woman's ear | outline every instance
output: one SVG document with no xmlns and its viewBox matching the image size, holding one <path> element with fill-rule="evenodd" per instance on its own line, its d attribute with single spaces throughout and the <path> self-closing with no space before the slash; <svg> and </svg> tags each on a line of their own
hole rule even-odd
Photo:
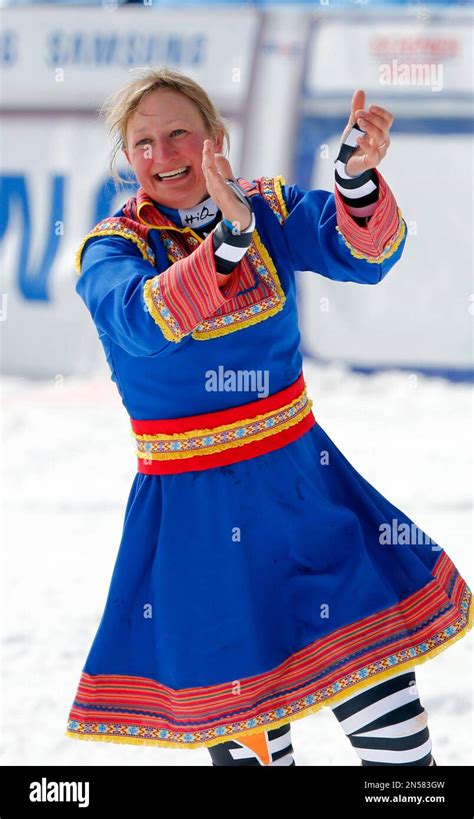
<svg viewBox="0 0 474 819">
<path fill-rule="evenodd" d="M 122 147 L 122 153 L 124 153 L 129 164 L 131 165 L 131 164 L 128 152 L 126 148 L 124 147 Z"/>
</svg>

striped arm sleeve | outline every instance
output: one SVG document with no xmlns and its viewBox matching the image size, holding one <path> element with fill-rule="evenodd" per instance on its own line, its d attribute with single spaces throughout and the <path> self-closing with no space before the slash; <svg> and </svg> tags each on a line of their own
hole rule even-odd
<svg viewBox="0 0 474 819">
<path fill-rule="evenodd" d="M 145 282 L 143 294 L 145 303 L 149 312 L 162 331 L 166 339 L 177 342 L 194 330 L 203 319 L 210 316 L 230 298 L 234 296 L 240 286 L 238 277 L 230 277 L 227 285 L 219 287 L 213 247 L 213 237 L 210 233 L 203 242 L 188 256 L 172 264 L 168 269 Z"/>
<path fill-rule="evenodd" d="M 335 187 L 339 192 L 347 213 L 351 215 L 359 226 L 365 226 L 375 210 L 379 193 L 377 176 L 372 168 L 355 176 L 348 175 L 346 165 L 357 146 L 356 139 L 365 132 L 355 123 L 341 145 L 338 156 L 335 161 Z"/>
<path fill-rule="evenodd" d="M 252 211 L 250 224 L 244 231 L 240 232 L 226 219 L 221 220 L 213 232 L 213 244 L 216 268 L 220 274 L 229 275 L 241 260 L 247 251 L 252 241 L 252 234 L 255 228 L 255 217 Z"/>
<path fill-rule="evenodd" d="M 337 221 L 336 229 L 341 235 L 352 256 L 363 258 L 368 262 L 378 264 L 390 256 L 399 246 L 406 235 L 406 226 L 394 195 L 378 169 L 374 169 L 378 181 L 379 197 L 373 214 L 364 226 L 357 224 L 353 217 L 347 213 L 346 207 L 339 190 L 335 188 L 335 198 Z"/>
</svg>

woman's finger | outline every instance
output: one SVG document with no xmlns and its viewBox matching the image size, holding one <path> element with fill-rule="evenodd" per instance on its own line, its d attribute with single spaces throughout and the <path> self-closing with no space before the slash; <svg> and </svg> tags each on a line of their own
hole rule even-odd
<svg viewBox="0 0 474 819">
<path fill-rule="evenodd" d="M 235 196 L 230 190 L 225 180 L 229 177 L 235 181 L 230 164 L 226 158 L 219 154 L 214 154 L 213 149 L 206 152 L 203 164 L 203 168 L 209 180 L 213 185 L 215 190 L 217 189 L 221 198 L 223 197 L 229 203 L 233 201 Z"/>
<path fill-rule="evenodd" d="M 208 144 L 208 140 L 205 140 L 203 148 L 202 161 L 206 166 L 210 166 L 214 161 L 214 152 L 212 146 Z"/>
<path fill-rule="evenodd" d="M 202 168 L 206 181 L 206 183 L 212 185 L 213 189 L 212 194 L 209 190 L 210 195 L 215 195 L 215 186 L 218 185 L 221 178 L 215 166 L 213 147 L 204 145 L 203 153 Z"/>
<path fill-rule="evenodd" d="M 210 140 L 206 139 L 203 144 L 203 150 L 202 157 L 203 163 L 210 164 L 214 162 L 214 146 Z"/>
<path fill-rule="evenodd" d="M 364 136 L 357 140 L 359 147 L 367 157 L 366 163 L 368 167 L 371 166 L 376 166 L 386 154 L 390 141 L 387 136 L 386 143 L 383 143 L 381 148 L 379 144 L 373 144 L 368 136 Z"/>
<path fill-rule="evenodd" d="M 371 105 L 368 110 L 383 117 L 388 123 L 390 128 L 394 121 L 394 115 L 389 111 L 379 106 L 375 105 Z"/>
<path fill-rule="evenodd" d="M 214 185 L 221 186 L 223 192 L 228 190 L 228 187 L 225 182 L 224 178 L 215 165 L 209 165 L 207 169 L 208 174 Z"/>
<path fill-rule="evenodd" d="M 366 111 L 361 111 L 360 114 L 358 112 L 357 120 L 361 117 L 372 123 L 379 128 L 383 132 L 388 131 L 389 127 L 387 123 L 386 119 L 379 115 Z"/>
<path fill-rule="evenodd" d="M 225 179 L 231 179 L 236 182 L 229 162 L 223 154 L 215 153 L 214 149 L 215 145 L 206 139 L 203 148 L 203 157 L 202 166 L 209 194 L 214 200 L 221 211 L 231 214 L 235 214 L 237 220 L 242 217 L 238 217 L 239 209 L 243 207 L 238 198 L 228 185 Z"/>
<path fill-rule="evenodd" d="M 215 156 L 215 163 L 217 167 L 222 174 L 225 179 L 231 179 L 236 182 L 229 160 L 222 154 L 218 152 Z"/>
<path fill-rule="evenodd" d="M 232 207 L 236 202 L 236 197 L 227 184 L 224 178 L 217 168 L 213 164 L 206 167 L 204 173 L 209 194 L 217 204 L 221 211 L 226 208 Z"/>
<path fill-rule="evenodd" d="M 383 130 L 368 120 L 363 118 L 358 118 L 357 123 L 360 127 L 379 144 L 383 143 L 386 135 Z"/>
</svg>

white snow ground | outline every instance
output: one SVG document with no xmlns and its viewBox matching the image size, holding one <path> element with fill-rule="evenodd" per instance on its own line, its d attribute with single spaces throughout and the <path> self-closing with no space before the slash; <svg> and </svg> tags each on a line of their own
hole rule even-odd
<svg viewBox="0 0 474 819">
<path fill-rule="evenodd" d="M 105 367 L 92 379 L 62 379 L 39 383 L 13 378 L 3 380 L 4 459 L 3 474 L 4 519 L 2 612 L 3 670 L 0 764 L 91 765 L 210 765 L 207 749 L 189 751 L 75 740 L 64 737 L 66 722 L 84 662 L 99 623 L 121 535 L 125 504 L 136 467 L 128 417 Z M 472 588 L 473 577 L 471 501 L 472 478 L 471 387 L 396 372 L 369 377 L 348 373 L 342 368 L 323 369 L 306 362 L 305 373 L 317 420 L 359 472 L 444 547 Z M 421 700 L 428 713 L 434 755 L 439 765 L 473 765 L 473 649 L 471 632 L 438 656 L 415 668 Z M 359 761 L 329 707 L 291 724 L 297 765 L 359 765 Z"/>
</svg>

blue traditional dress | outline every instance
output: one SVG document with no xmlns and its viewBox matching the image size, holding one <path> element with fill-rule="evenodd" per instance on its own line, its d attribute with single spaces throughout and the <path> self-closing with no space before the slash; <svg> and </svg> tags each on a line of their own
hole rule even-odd
<svg viewBox="0 0 474 819">
<path fill-rule="evenodd" d="M 326 707 L 376 681 L 426 661 L 464 635 L 472 625 L 471 592 L 446 552 L 361 476 L 322 429 L 304 381 L 295 289 L 295 271 L 310 270 L 334 280 L 378 284 L 401 257 L 406 238 L 406 224 L 385 179 L 378 172 L 379 198 L 375 212 L 364 228 L 351 218 L 338 191 L 303 190 L 279 177 L 237 181 L 253 205 L 256 221 L 251 246 L 222 286 L 218 282 L 211 236 L 180 222 L 178 212 L 159 206 L 140 188 L 115 215 L 103 220 L 86 236 L 77 254 L 77 291 L 91 313 L 130 423 L 138 464 L 126 507 L 121 541 L 102 618 L 81 675 L 66 731 L 68 737 L 193 749 L 281 725 Z"/>
</svg>

